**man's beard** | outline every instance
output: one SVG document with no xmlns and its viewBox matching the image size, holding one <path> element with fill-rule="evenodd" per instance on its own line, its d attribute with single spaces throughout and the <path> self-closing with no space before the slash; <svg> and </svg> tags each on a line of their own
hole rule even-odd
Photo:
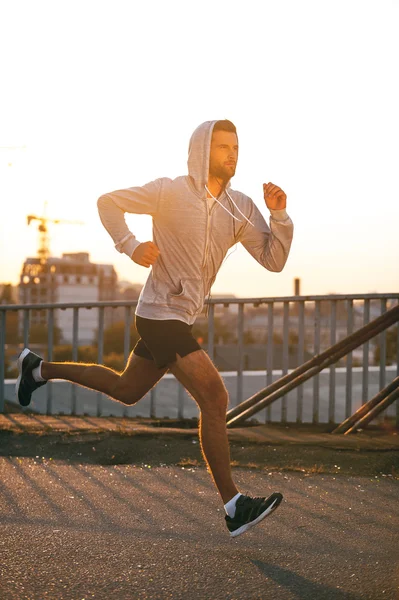
<svg viewBox="0 0 399 600">
<path fill-rule="evenodd" d="M 226 186 L 230 180 L 235 174 L 235 166 L 233 171 L 234 172 L 232 172 L 225 167 L 221 165 L 217 165 L 217 166 L 210 165 L 210 170 L 209 172 L 210 176 L 214 177 L 219 180 L 220 180 L 223 185 L 223 187 L 227 187 Z"/>
</svg>

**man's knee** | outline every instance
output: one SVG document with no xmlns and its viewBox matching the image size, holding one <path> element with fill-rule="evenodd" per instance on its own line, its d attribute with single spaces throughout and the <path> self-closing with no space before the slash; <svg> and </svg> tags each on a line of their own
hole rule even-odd
<svg viewBox="0 0 399 600">
<path fill-rule="evenodd" d="M 216 381 L 212 384 L 207 386 L 202 395 L 200 406 L 202 413 L 212 413 L 216 417 L 225 417 L 228 404 L 228 393 L 222 381 Z"/>
</svg>

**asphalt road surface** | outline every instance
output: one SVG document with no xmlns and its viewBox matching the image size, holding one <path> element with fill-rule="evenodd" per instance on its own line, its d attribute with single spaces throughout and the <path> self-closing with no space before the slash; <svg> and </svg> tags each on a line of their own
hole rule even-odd
<svg viewBox="0 0 399 600">
<path fill-rule="evenodd" d="M 234 477 L 241 491 L 260 496 L 281 490 L 285 499 L 277 511 L 249 532 L 235 539 L 229 537 L 224 521 L 223 508 L 209 475 L 203 467 L 105 465 L 13 456 L 0 458 L 0 600 L 70 600 L 177 599 L 366 600 L 399 599 L 399 481 L 385 477 L 352 477 L 327 474 L 270 473 L 247 469 L 233 469 Z"/>
</svg>

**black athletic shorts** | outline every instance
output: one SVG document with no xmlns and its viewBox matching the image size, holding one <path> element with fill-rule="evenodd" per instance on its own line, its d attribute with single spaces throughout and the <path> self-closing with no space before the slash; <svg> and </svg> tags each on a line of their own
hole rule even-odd
<svg viewBox="0 0 399 600">
<path fill-rule="evenodd" d="M 133 351 L 138 356 L 154 361 L 157 367 L 160 369 L 164 368 L 171 363 L 176 361 L 176 354 L 182 357 L 202 348 L 191 333 L 193 325 L 189 325 L 179 320 L 156 320 L 143 318 L 137 315 L 135 317 L 136 327 L 140 337 Z"/>
</svg>

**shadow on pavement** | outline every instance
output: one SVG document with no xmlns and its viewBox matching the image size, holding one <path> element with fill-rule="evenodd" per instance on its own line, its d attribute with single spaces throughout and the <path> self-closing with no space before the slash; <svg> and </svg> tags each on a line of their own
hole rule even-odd
<svg viewBox="0 0 399 600">
<path fill-rule="evenodd" d="M 330 586 L 316 583 L 309 580 L 287 569 L 272 564 L 268 564 L 258 560 L 250 560 L 259 570 L 263 575 L 279 584 L 294 594 L 298 600 L 308 600 L 312 598 L 319 600 L 360 600 L 361 596 L 339 590 Z"/>
</svg>

